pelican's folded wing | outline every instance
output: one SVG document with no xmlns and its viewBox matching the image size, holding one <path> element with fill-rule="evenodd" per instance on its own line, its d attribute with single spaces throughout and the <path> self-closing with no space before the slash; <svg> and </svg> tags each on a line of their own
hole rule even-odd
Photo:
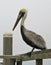
<svg viewBox="0 0 51 65">
<path fill-rule="evenodd" d="M 46 48 L 46 44 L 43 38 L 39 35 L 31 31 L 27 31 L 24 33 L 28 39 L 32 41 L 35 45 L 42 48 Z"/>
</svg>

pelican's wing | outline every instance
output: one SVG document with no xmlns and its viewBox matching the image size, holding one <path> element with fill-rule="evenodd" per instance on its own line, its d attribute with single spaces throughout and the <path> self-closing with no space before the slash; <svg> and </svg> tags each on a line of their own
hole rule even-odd
<svg viewBox="0 0 51 65">
<path fill-rule="evenodd" d="M 44 39 L 39 35 L 31 31 L 27 31 L 23 34 L 25 34 L 27 38 L 33 42 L 33 43 L 39 47 L 46 48 L 46 45 Z"/>
</svg>

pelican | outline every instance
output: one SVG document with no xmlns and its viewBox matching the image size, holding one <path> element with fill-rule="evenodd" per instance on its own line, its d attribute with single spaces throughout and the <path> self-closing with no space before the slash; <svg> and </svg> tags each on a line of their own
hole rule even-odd
<svg viewBox="0 0 51 65">
<path fill-rule="evenodd" d="M 32 53 L 35 48 L 37 49 L 41 49 L 40 50 L 46 49 L 46 45 L 45 41 L 42 36 L 41 36 L 36 33 L 26 29 L 24 26 L 24 22 L 27 16 L 27 10 L 23 8 L 23 9 L 20 10 L 18 16 L 18 17 L 12 30 L 14 31 L 15 28 L 20 20 L 21 18 L 21 24 L 20 28 L 21 30 L 21 34 L 23 39 L 28 45 L 32 47 L 32 49 L 31 51 Z"/>
</svg>

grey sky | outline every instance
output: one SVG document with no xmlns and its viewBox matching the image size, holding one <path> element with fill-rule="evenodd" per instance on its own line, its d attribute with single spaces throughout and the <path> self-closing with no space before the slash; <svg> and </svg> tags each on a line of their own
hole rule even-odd
<svg viewBox="0 0 51 65">
<path fill-rule="evenodd" d="M 16 54 L 20 54 L 24 53 L 29 52 L 32 48 L 27 45 L 22 39 L 20 32 L 20 25 L 19 23 L 14 32 L 12 32 L 12 29 L 17 17 L 18 13 L 21 8 L 26 8 L 28 10 L 28 14 L 27 18 L 25 22 L 25 27 L 30 30 L 33 31 L 34 31 L 42 36 L 44 36 L 42 37 L 46 40 L 46 44 L 47 48 L 51 48 L 51 29 L 50 31 L 51 25 L 51 0 L 26 0 L 28 1 L 24 0 L 0 0 L 0 54 L 4 54 L 2 53 L 3 51 L 3 47 L 2 49 L 3 45 L 3 33 L 8 32 L 14 33 L 13 34 L 13 38 L 14 36 L 13 41 L 13 54 L 15 55 Z M 51 64 L 50 61 L 49 63 Z"/>
</svg>

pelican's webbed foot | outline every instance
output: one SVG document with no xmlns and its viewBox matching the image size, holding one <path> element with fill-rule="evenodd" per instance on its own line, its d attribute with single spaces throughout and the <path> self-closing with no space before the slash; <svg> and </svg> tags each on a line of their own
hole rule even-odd
<svg viewBox="0 0 51 65">
<path fill-rule="evenodd" d="M 28 55 L 30 57 L 31 56 L 31 52 L 29 52 L 25 54 Z"/>
<path fill-rule="evenodd" d="M 32 52 L 25 53 L 30 57 L 34 49 L 34 47 L 31 51 Z"/>
</svg>

